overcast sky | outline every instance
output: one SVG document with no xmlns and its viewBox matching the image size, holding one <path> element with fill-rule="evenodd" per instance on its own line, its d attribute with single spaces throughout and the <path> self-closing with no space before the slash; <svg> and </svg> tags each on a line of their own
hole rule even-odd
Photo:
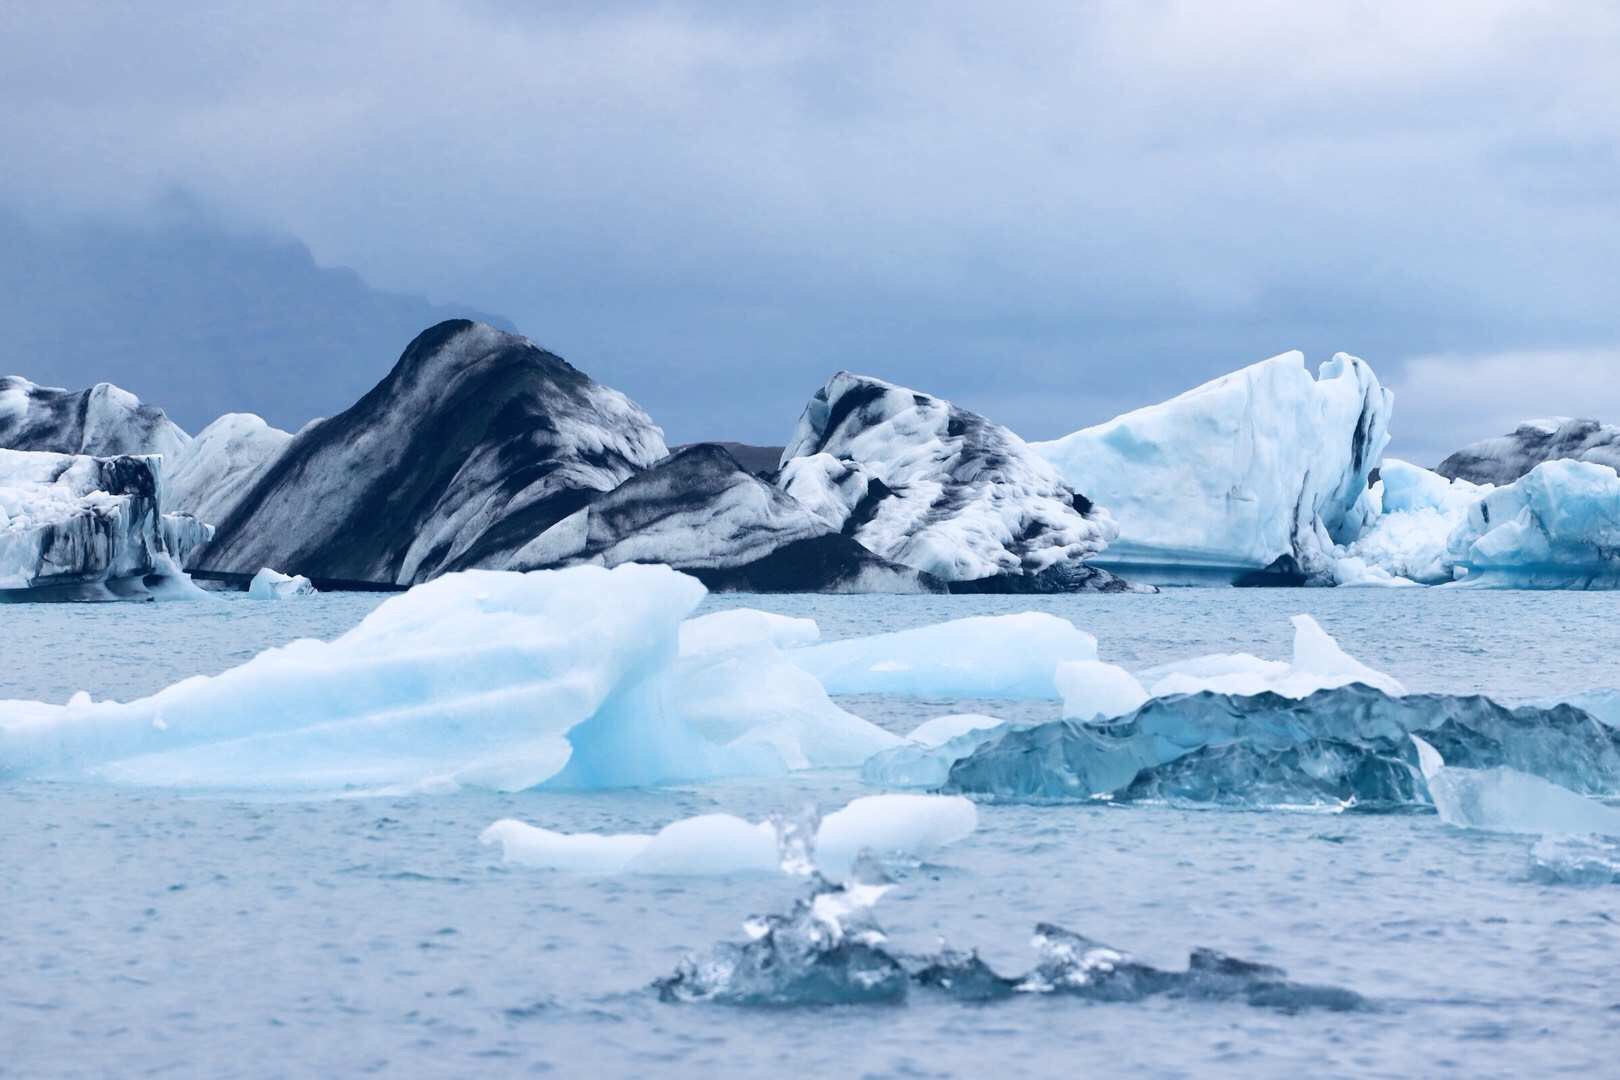
<svg viewBox="0 0 1620 1080">
<path fill-rule="evenodd" d="M 686 4 L 445 2 L 398 5 L 268 2 L 235 8 L 0 0 L 0 208 L 35 222 L 136 221 L 178 190 L 234 229 L 298 238 L 326 265 L 353 267 L 368 283 L 486 309 L 645 404 L 672 436 L 782 441 L 807 396 L 836 368 L 863 370 L 953 398 L 1035 438 L 1053 436 L 1292 347 L 1317 364 L 1339 349 L 1364 356 L 1397 392 L 1397 448 L 1424 462 L 1532 414 L 1620 414 L 1620 5 L 1605 2 L 1241 3 Z M 366 380 L 387 369 L 391 355 L 354 358 Z M 35 357 L 0 358 L 24 374 Z"/>
</svg>

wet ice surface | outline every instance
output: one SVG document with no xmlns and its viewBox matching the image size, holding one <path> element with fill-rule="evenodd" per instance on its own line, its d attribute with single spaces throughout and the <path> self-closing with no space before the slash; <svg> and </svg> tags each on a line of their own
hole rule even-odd
<svg viewBox="0 0 1620 1080">
<path fill-rule="evenodd" d="M 786 875 L 712 879 L 568 876 L 504 865 L 477 835 L 505 816 L 563 831 L 650 832 L 673 819 L 720 811 L 757 821 L 814 799 L 829 810 L 869 791 L 852 772 L 650 791 L 258 803 L 62 785 L 0 784 L 0 1075 L 160 1073 L 265 1076 L 384 1070 L 422 1075 L 560 1073 L 739 1076 L 793 1069 L 801 1074 L 1021 1076 L 1109 1067 L 1172 1075 L 1604 1073 L 1620 1048 L 1616 885 L 1578 886 L 1532 873 L 1533 838 L 1451 830 L 1432 815 L 1376 816 L 1092 806 L 981 806 L 978 832 L 898 877 L 877 911 L 894 947 L 918 954 L 973 947 L 999 972 L 1028 970 L 1032 926 L 1053 922 L 1173 971 L 1199 946 L 1288 970 L 1291 979 L 1352 989 L 1380 1006 L 1367 1012 L 1281 1014 L 1240 1005 L 1159 998 L 1111 1005 L 1033 996 L 985 1008 L 916 994 L 904 1005 L 785 1011 L 661 1004 L 650 985 L 719 941 L 738 940 L 748 915 L 790 910 L 804 883 Z M 1483 692 L 1514 702 L 1620 683 L 1611 648 L 1620 602 L 1615 594 L 1181 591 L 1156 596 L 721 598 L 817 619 L 829 639 L 964 616 L 1032 609 L 1059 612 L 1098 636 L 1101 658 L 1135 668 L 1211 651 L 1287 656 L 1293 612 L 1310 612 L 1356 657 L 1420 692 Z M 332 636 L 356 622 L 380 597 L 325 595 L 291 603 L 7 608 L 0 616 L 0 697 L 138 696 L 192 673 L 214 673 L 295 636 Z M 841 703 L 896 732 L 951 711 L 1055 720 L 1059 703 L 855 698 Z"/>
</svg>

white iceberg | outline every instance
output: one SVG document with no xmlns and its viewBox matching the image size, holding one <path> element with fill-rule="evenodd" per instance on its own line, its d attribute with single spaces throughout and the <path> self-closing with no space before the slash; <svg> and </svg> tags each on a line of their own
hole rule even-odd
<svg viewBox="0 0 1620 1080">
<path fill-rule="evenodd" d="M 283 600 L 310 595 L 315 595 L 317 591 L 308 578 L 301 575 L 286 575 L 265 566 L 254 575 L 249 585 L 248 594 L 252 599 L 267 600 Z"/>
<path fill-rule="evenodd" d="M 556 832 L 510 819 L 494 822 L 479 837 L 484 845 L 500 845 L 504 861 L 532 867 L 588 874 L 719 875 L 809 870 L 796 861 L 799 854 L 776 821 L 752 823 L 728 814 L 706 814 L 672 823 L 655 834 L 571 834 Z M 975 804 L 959 796 L 881 795 L 859 798 L 820 821 L 807 852 L 814 868 L 831 880 L 847 877 L 860 853 L 920 859 L 973 833 L 978 822 Z"/>
<path fill-rule="evenodd" d="M 1449 556 L 1462 575 L 1458 585 L 1473 587 L 1563 588 L 1620 588 L 1620 474 L 1607 465 L 1569 460 L 1555 460 L 1538 465 L 1515 483 L 1488 492 L 1469 508 L 1465 522 L 1448 538 Z"/>
<path fill-rule="evenodd" d="M 937 748 L 966 734 L 994 729 L 1005 723 L 1000 718 L 982 714 L 950 714 L 925 721 L 907 735 L 908 742 L 924 747 Z"/>
<path fill-rule="evenodd" d="M 257 415 L 233 412 L 216 419 L 174 455 L 165 468 L 165 501 L 172 509 L 190 514 L 215 526 L 223 522 L 236 502 L 243 497 L 293 436 L 289 433 L 272 427 Z"/>
<path fill-rule="evenodd" d="M 771 660 L 774 643 L 732 639 L 754 662 L 727 665 L 723 649 L 680 658 L 681 625 L 705 594 L 700 582 L 665 568 L 631 564 L 610 570 L 590 567 L 527 574 L 481 571 L 447 575 L 385 601 L 352 630 L 330 642 L 307 640 L 270 650 L 218 676 L 189 678 L 137 702 L 0 702 L 0 775 L 95 779 L 136 784 L 251 790 L 431 790 L 464 786 L 517 790 L 542 784 L 578 788 L 628 786 L 856 763 L 898 739 L 838 709 L 793 666 Z"/>
<path fill-rule="evenodd" d="M 1247 654 L 1217 654 L 1158 666 L 1138 673 L 1138 677 L 1154 699 L 1177 694 L 1208 692 L 1247 696 L 1270 692 L 1298 700 L 1320 690 L 1360 683 L 1394 696 L 1405 695 L 1405 687 L 1394 677 L 1374 669 L 1349 656 L 1310 615 L 1299 614 L 1290 619 L 1295 629 L 1292 661 L 1270 661 Z"/>
<path fill-rule="evenodd" d="M 1620 837 L 1620 811 L 1533 775 L 1507 768 L 1473 769 L 1448 766 L 1433 746 L 1415 735 L 1410 737 L 1418 752 L 1420 766 L 1437 811 L 1444 823 L 1457 827 L 1509 833 L 1548 834 L 1595 834 Z"/>
<path fill-rule="evenodd" d="M 1369 476 L 1386 446 L 1393 399 L 1365 362 L 1340 352 L 1311 378 L 1301 353 L 1289 352 L 1224 376 L 1163 403 L 1138 410 L 1053 441 L 1029 444 L 1057 466 L 1067 483 L 1111 511 L 1120 533 L 1097 563 L 1137 580 L 1165 582 L 1233 581 L 1270 568 L 1288 577 L 1330 578 L 1333 547 L 1356 539 L 1372 512 L 1367 493 Z"/>
<path fill-rule="evenodd" d="M 1063 717 L 1088 720 L 1123 716 L 1140 707 L 1149 697 L 1139 681 L 1123 668 L 1096 660 L 1084 660 L 1059 663 L 1055 673 L 1055 684 L 1063 702 Z"/>
<path fill-rule="evenodd" d="M 793 650 L 786 654 L 793 662 L 816 677 L 829 693 L 1017 699 L 1049 699 L 1057 696 L 1053 675 L 1061 662 L 1097 659 L 1096 638 L 1060 617 L 1038 611 L 1011 615 L 970 617 L 896 632 L 843 640 Z"/>
</svg>

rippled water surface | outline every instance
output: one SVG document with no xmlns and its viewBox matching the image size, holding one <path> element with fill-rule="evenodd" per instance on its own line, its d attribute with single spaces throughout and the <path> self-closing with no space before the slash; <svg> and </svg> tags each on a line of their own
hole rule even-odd
<svg viewBox="0 0 1620 1080">
<path fill-rule="evenodd" d="M 816 801 L 829 808 L 865 791 L 849 773 L 596 794 L 454 795 L 405 799 L 246 801 L 84 786 L 0 782 L 0 1075 L 315 1076 L 377 1072 L 400 1075 L 1090 1075 L 1136 1071 L 1159 1075 L 1611 1075 L 1620 1046 L 1620 889 L 1540 885 L 1527 877 L 1529 839 L 1452 831 L 1432 816 L 1193 811 L 1156 807 L 983 807 L 977 835 L 906 872 L 876 913 L 901 948 L 931 950 L 942 936 L 1011 973 L 1029 968 L 1032 926 L 1049 920 L 1175 969 L 1200 945 L 1284 967 L 1294 979 L 1350 987 L 1379 1003 L 1370 1013 L 1281 1015 L 1239 1005 L 1166 1001 L 1103 1006 L 1047 998 L 971 1007 L 915 995 L 910 1005 L 766 1012 L 661 1003 L 646 987 L 689 952 L 737 936 L 746 915 L 785 909 L 802 887 L 790 878 L 578 878 L 502 866 L 476 839 L 487 823 L 509 815 L 563 830 L 649 831 L 674 818 L 717 809 L 754 817 Z M 1182 590 L 1151 596 L 1038 598 L 842 597 L 718 598 L 816 618 L 831 638 L 973 614 L 1044 608 L 1097 633 L 1104 658 L 1135 667 L 1217 650 L 1287 656 L 1290 613 L 1309 611 L 1355 656 L 1420 690 L 1477 692 L 1517 701 L 1619 684 L 1620 597 L 1613 594 Z M 232 597 L 211 604 L 0 607 L 0 698 L 134 697 L 191 674 L 216 672 L 291 638 L 340 634 L 382 598 L 337 594 L 275 606 Z M 1057 704 L 861 699 L 846 704 L 896 731 L 948 710 L 1055 716 Z"/>
</svg>

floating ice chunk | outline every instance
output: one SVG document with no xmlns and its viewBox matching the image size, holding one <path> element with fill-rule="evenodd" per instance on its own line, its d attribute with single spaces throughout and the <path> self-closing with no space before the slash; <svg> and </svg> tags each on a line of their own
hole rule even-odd
<svg viewBox="0 0 1620 1080">
<path fill-rule="evenodd" d="M 249 585 L 248 594 L 251 598 L 262 600 L 285 600 L 303 596 L 314 595 L 317 591 L 308 578 L 301 575 L 290 576 L 266 567 L 260 569 L 254 576 Z"/>
<path fill-rule="evenodd" d="M 754 824 L 727 814 L 707 814 L 674 822 L 655 834 L 565 834 L 507 819 L 493 823 L 479 836 L 483 845 L 500 845 L 505 861 L 538 868 L 590 874 L 636 873 L 678 875 L 796 872 L 799 853 L 771 820 Z M 887 795 L 858 799 L 822 820 L 805 855 L 825 877 L 841 880 L 849 876 L 860 854 L 921 858 L 974 832 L 978 814 L 972 803 L 959 797 Z"/>
<path fill-rule="evenodd" d="M 930 719 L 913 730 L 907 737 L 910 742 L 924 747 L 937 748 L 965 734 L 982 731 L 1000 726 L 1004 722 L 996 717 L 979 714 L 954 714 Z"/>
<path fill-rule="evenodd" d="M 1430 695 L 1391 696 L 1358 683 L 1295 699 L 1275 694 L 1227 695 L 1208 693 L 1152 699 L 1127 718 L 1093 725 L 1066 721 L 999 729 L 950 768 L 943 789 L 986 798 L 1039 801 L 1091 799 L 1170 800 L 1243 806 L 1286 805 L 1400 804 L 1427 801 L 1409 734 L 1419 732 L 1462 764 L 1484 768 L 1504 766 L 1535 773 L 1570 788 L 1592 793 L 1620 791 L 1620 734 L 1570 706 L 1509 709 L 1481 697 Z"/>
<path fill-rule="evenodd" d="M 666 568 L 632 564 L 609 570 L 591 567 L 526 574 L 480 571 L 445 576 L 388 599 L 352 630 L 331 642 L 301 641 L 268 651 L 219 676 L 190 678 L 134 703 L 0 702 L 0 774 L 105 779 L 128 783 L 232 789 L 332 790 L 425 789 L 470 786 L 515 790 L 542 784 L 580 788 L 630 786 L 725 775 L 778 773 L 790 767 L 853 764 L 900 740 L 833 706 L 807 676 L 783 660 L 765 671 L 741 662 L 736 651 L 695 659 L 689 668 L 678 656 L 680 625 L 705 594 L 701 583 Z M 769 658 L 774 647 L 767 640 L 747 656 Z M 774 700 L 773 711 L 755 711 L 761 700 Z"/>
<path fill-rule="evenodd" d="M 977 827 L 977 809 L 971 801 L 955 796 L 893 794 L 861 797 L 823 819 L 816 835 L 816 864 L 828 878 L 843 879 L 863 850 L 881 856 L 897 854 L 922 859 L 936 850 L 970 836 Z"/>
<path fill-rule="evenodd" d="M 1567 698 L 1567 703 L 1589 713 L 1601 722 L 1611 727 L 1620 728 L 1620 689 L 1609 688 L 1584 692 Z"/>
<path fill-rule="evenodd" d="M 688 956 L 672 975 L 653 984 L 664 1001 L 674 1003 L 706 1002 L 747 1007 L 900 1004 L 913 986 L 963 1002 L 983 1003 L 1008 1000 L 1020 994 L 1041 994 L 1104 1002 L 1134 1002 L 1157 996 L 1208 1001 L 1232 1001 L 1293 1014 L 1310 1008 L 1343 1011 L 1366 1008 L 1367 1000 L 1347 989 L 1291 982 L 1281 969 L 1245 961 L 1208 949 L 1195 949 L 1184 972 L 1156 969 L 1119 950 L 1050 924 L 1038 924 L 1033 943 L 1041 955 L 1037 966 L 1023 977 L 1001 977 L 975 954 L 946 949 L 934 956 L 906 957 L 894 952 L 871 910 L 887 887 L 852 883 L 836 888 L 822 881 L 787 914 L 748 920 L 746 943 L 720 943 L 706 957 Z"/>
<path fill-rule="evenodd" d="M 1063 716 L 1083 720 L 1122 716 L 1135 710 L 1149 698 L 1136 678 L 1120 667 L 1094 660 L 1065 662 L 1059 665 L 1055 674 L 1055 683 L 1063 701 Z"/>
<path fill-rule="evenodd" d="M 1065 619 L 1045 613 L 1027 612 L 1013 615 L 972 617 L 874 636 L 842 640 L 796 650 L 788 654 L 795 663 L 816 677 L 831 694 L 878 693 L 909 696 L 1043 699 L 1057 696 L 1053 675 L 1059 663 L 1097 658 L 1096 639 Z"/>
<path fill-rule="evenodd" d="M 1472 769 L 1447 766 L 1437 749 L 1414 734 L 1412 740 L 1417 749 L 1421 768 L 1441 820 L 1456 827 L 1480 829 L 1498 832 L 1599 834 L 1620 837 L 1620 811 L 1537 777 L 1508 768 Z"/>
<path fill-rule="evenodd" d="M 728 652 L 767 643 L 778 648 L 792 648 L 813 644 L 820 639 L 820 629 L 814 620 L 745 608 L 732 608 L 685 620 L 680 629 L 680 654 L 685 659 Z"/>
<path fill-rule="evenodd" d="M 1014 725 L 998 722 L 993 726 L 966 729 L 937 745 L 931 746 L 909 740 L 901 745 L 876 754 L 865 762 L 862 769 L 863 780 L 871 786 L 897 788 L 937 788 L 946 782 L 952 766 Z"/>
<path fill-rule="evenodd" d="M 1295 631 L 1292 663 L 1268 661 L 1245 654 L 1216 655 L 1163 665 L 1141 673 L 1142 680 L 1150 686 L 1153 697 L 1202 692 L 1248 695 L 1270 692 L 1298 699 L 1320 690 L 1359 682 L 1396 696 L 1406 693 L 1401 682 L 1352 658 L 1310 616 L 1301 614 L 1291 618 Z"/>
<path fill-rule="evenodd" d="M 1530 877 L 1545 884 L 1596 885 L 1620 884 L 1620 842 L 1593 836 L 1552 835 L 1542 837 L 1533 847 L 1530 854 Z"/>
</svg>

